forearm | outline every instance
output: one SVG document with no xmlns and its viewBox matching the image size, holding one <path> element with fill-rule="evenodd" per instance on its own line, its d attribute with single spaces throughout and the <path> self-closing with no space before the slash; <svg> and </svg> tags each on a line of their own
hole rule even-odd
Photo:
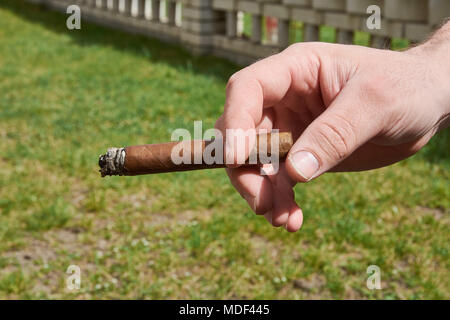
<svg viewBox="0 0 450 320">
<path fill-rule="evenodd" d="M 442 105 L 440 106 L 442 117 L 438 125 L 438 131 L 450 126 L 450 19 L 425 42 L 407 51 L 409 53 L 417 55 L 426 60 L 436 67 L 437 72 L 436 74 L 441 85 L 440 87 L 442 94 Z"/>
<path fill-rule="evenodd" d="M 442 59 L 445 63 L 446 67 L 450 68 L 450 60 L 448 55 L 450 48 L 450 19 L 428 39 L 428 40 L 421 44 L 408 50 L 408 52 L 417 54 L 431 56 Z"/>
<path fill-rule="evenodd" d="M 450 47 L 450 20 L 448 20 L 441 28 L 436 31 L 430 39 L 426 42 L 424 44 L 425 47 L 435 51 L 441 55 L 446 55 L 448 59 L 448 54 Z"/>
</svg>

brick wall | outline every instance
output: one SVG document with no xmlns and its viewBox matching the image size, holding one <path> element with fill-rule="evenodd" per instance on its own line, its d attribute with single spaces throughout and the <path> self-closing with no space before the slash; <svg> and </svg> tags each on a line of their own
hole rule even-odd
<svg viewBox="0 0 450 320">
<path fill-rule="evenodd" d="M 384 48 L 388 46 L 392 38 L 406 38 L 413 42 L 422 41 L 450 15 L 450 0 L 167 0 L 163 1 L 157 0 L 28 0 L 32 2 L 39 2 L 64 12 L 69 4 L 79 4 L 82 9 L 82 20 L 89 20 L 101 24 L 135 33 L 141 33 L 167 41 L 180 43 L 195 53 L 212 53 L 229 59 L 241 64 L 245 64 L 279 51 L 289 45 L 290 41 L 289 35 L 291 23 L 295 21 L 303 23 L 303 41 L 319 41 L 319 26 L 326 25 L 336 29 L 336 42 L 347 44 L 352 43 L 355 30 L 363 31 L 370 34 L 370 46 Z M 381 29 L 369 30 L 366 23 L 368 17 L 367 8 L 371 5 L 377 5 L 382 11 Z M 263 41 L 263 22 L 266 16 L 276 20 L 275 42 L 267 43 Z M 238 29 L 242 18 L 242 12 L 251 16 L 251 26 L 250 37 L 241 36 Z"/>
</svg>

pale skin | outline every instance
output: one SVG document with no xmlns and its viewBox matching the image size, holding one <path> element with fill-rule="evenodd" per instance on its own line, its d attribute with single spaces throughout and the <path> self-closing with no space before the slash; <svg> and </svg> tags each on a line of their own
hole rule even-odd
<svg viewBox="0 0 450 320">
<path fill-rule="evenodd" d="M 256 214 L 263 215 L 275 227 L 284 226 L 290 233 L 299 230 L 303 221 L 303 212 L 295 201 L 293 188 L 296 184 L 311 181 L 326 172 L 370 170 L 390 165 L 413 155 L 426 145 L 437 132 L 449 126 L 450 122 L 450 23 L 447 23 L 425 43 L 404 52 L 396 52 L 356 46 L 316 43 L 295 44 L 280 53 L 260 61 L 234 74 L 228 82 L 224 112 L 215 125 L 223 133 L 227 129 L 276 129 L 293 132 L 295 143 L 277 174 L 269 176 L 260 174 L 259 168 L 247 168 L 230 165 L 227 172 L 233 185 Z M 251 137 L 249 150 L 253 147 Z"/>
</svg>

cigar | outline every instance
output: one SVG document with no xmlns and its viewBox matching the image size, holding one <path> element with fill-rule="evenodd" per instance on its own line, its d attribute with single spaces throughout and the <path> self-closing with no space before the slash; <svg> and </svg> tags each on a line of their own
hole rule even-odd
<svg viewBox="0 0 450 320">
<path fill-rule="evenodd" d="M 121 148 L 109 148 L 106 154 L 100 155 L 99 160 L 100 172 L 102 177 L 115 175 L 124 176 L 129 176 L 205 169 L 220 168 L 226 167 L 224 156 L 222 155 L 218 161 L 214 163 L 204 160 L 204 155 L 205 149 L 213 143 L 222 141 L 212 140 L 194 140 L 132 146 Z M 244 166 L 252 166 L 265 164 L 275 160 L 280 162 L 284 160 L 293 144 L 292 136 L 290 132 L 282 132 L 278 133 L 271 133 L 257 134 L 255 147 L 251 152 Z M 189 163 L 174 163 L 172 156 L 173 152 L 179 152 L 180 157 L 186 155 Z M 273 141 L 277 141 L 278 147 L 272 145 Z M 253 158 L 253 162 L 248 160 Z M 211 155 L 215 156 L 214 151 Z"/>
</svg>

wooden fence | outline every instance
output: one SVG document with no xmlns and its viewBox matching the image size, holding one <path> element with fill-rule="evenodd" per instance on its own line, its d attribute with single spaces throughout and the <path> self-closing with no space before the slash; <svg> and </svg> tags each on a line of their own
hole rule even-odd
<svg viewBox="0 0 450 320">
<path fill-rule="evenodd" d="M 210 53 L 227 58 L 240 64 L 246 64 L 279 51 L 286 47 L 293 41 L 291 35 L 293 26 L 300 26 L 302 33 L 302 41 L 318 41 L 320 26 L 328 26 L 335 29 L 335 41 L 339 43 L 352 43 L 356 30 L 370 34 L 370 45 L 379 48 L 389 47 L 392 38 L 404 38 L 416 43 L 423 40 L 450 15 L 450 0 L 28 0 L 32 2 L 37 2 L 65 12 L 69 5 L 76 4 L 81 7 L 81 21 L 90 21 L 135 33 L 140 33 L 166 41 L 180 43 L 195 53 Z M 369 16 L 366 9 L 372 5 L 377 5 L 381 10 L 381 29 L 369 30 L 366 23 Z"/>
</svg>

